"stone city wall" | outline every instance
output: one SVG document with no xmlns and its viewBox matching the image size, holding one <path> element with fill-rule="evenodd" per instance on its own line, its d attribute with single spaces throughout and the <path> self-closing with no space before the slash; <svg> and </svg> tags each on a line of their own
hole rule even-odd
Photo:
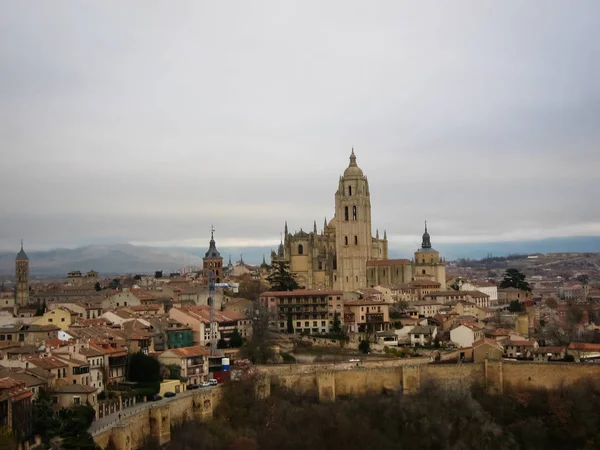
<svg viewBox="0 0 600 450">
<path fill-rule="evenodd" d="M 544 363 L 488 361 L 470 364 L 427 364 L 429 358 L 373 361 L 357 363 L 262 366 L 258 368 L 264 375 L 257 387 L 258 397 L 268 397 L 274 387 L 286 387 L 299 395 L 312 396 L 323 402 L 340 398 L 382 393 L 387 390 L 399 391 L 408 394 L 417 393 L 425 383 L 434 382 L 450 389 L 467 389 L 476 384 L 485 387 L 491 395 L 500 395 L 515 388 L 529 387 L 550 389 L 572 384 L 585 378 L 600 378 L 600 365 L 580 363 Z M 168 402 L 156 403 L 106 428 L 93 433 L 94 440 L 103 450 L 112 442 L 119 450 L 136 450 L 150 437 L 157 439 L 161 445 L 170 440 L 171 426 L 191 419 L 210 420 L 215 406 L 222 397 L 222 387 L 217 387 L 208 391 L 199 390 L 183 394 Z"/>
</svg>

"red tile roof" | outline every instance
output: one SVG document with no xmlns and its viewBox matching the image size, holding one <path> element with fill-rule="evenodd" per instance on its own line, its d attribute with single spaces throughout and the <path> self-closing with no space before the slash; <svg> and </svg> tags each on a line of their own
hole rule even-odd
<svg viewBox="0 0 600 450">
<path fill-rule="evenodd" d="M 571 342 L 568 347 L 569 350 L 585 351 L 594 352 L 600 352 L 600 344 L 592 343 Z"/>
<path fill-rule="evenodd" d="M 40 368 L 48 370 L 58 368 L 68 367 L 68 364 L 56 358 L 49 356 L 51 357 L 42 357 L 30 358 L 28 361 L 32 364 Z"/>
<path fill-rule="evenodd" d="M 192 347 L 186 347 L 168 350 L 167 352 L 171 352 L 180 357 L 185 358 L 201 356 L 210 356 L 210 351 L 208 348 L 200 346 L 194 346 Z"/>
</svg>

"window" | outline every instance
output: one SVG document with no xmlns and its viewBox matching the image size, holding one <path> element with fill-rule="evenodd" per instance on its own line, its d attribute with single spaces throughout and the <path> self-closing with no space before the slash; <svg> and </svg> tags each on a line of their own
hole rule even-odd
<svg viewBox="0 0 600 450">
<path fill-rule="evenodd" d="M 301 255 L 303 254 L 303 247 L 300 243 L 298 246 L 298 254 Z"/>
<path fill-rule="evenodd" d="M 61 322 L 64 322 L 66 320 L 63 318 L 61 318 Z"/>
<path fill-rule="evenodd" d="M 21 333 L 19 335 L 19 341 L 22 342 L 24 341 L 24 335 L 25 334 Z"/>
<path fill-rule="evenodd" d="M 297 328 L 301 327 L 301 322 L 296 322 L 296 327 L 299 327 Z"/>
<path fill-rule="evenodd" d="M 424 268 L 422 271 L 422 274 L 426 274 L 426 270 Z"/>
<path fill-rule="evenodd" d="M 348 245 L 348 236 L 345 236 L 344 240 L 345 238 L 345 245 Z"/>
<path fill-rule="evenodd" d="M 352 187 L 350 186 L 349 185 L 348 190 L 349 196 L 352 196 Z"/>
<path fill-rule="evenodd" d="M 348 206 L 345 206 L 345 221 L 349 221 L 349 210 Z"/>
<path fill-rule="evenodd" d="M 354 244 L 357 245 L 358 245 L 358 238 L 355 234 L 354 239 Z"/>
<path fill-rule="evenodd" d="M 73 404 L 78 405 L 82 404 L 81 403 L 81 401 L 80 397 L 73 397 Z"/>
<path fill-rule="evenodd" d="M 326 321 L 321 321 L 321 326 L 324 326 L 322 327 L 326 326 Z"/>
<path fill-rule="evenodd" d="M 318 264 L 318 269 L 321 270 L 323 269 L 323 266 L 322 261 L 319 261 Z"/>
<path fill-rule="evenodd" d="M 53 318 L 48 318 L 48 322 L 53 322 Z"/>
<path fill-rule="evenodd" d="M 353 220 L 356 221 L 357 219 L 357 211 L 356 206 L 353 206 Z"/>
</svg>

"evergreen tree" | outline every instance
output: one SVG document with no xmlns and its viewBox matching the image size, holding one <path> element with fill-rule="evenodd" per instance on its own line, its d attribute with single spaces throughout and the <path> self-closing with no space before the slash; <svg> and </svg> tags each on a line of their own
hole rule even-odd
<svg viewBox="0 0 600 450">
<path fill-rule="evenodd" d="M 273 291 L 291 291 L 297 289 L 301 289 L 294 276 L 290 271 L 288 261 L 275 261 L 271 266 L 271 271 L 267 279 Z"/>
<path fill-rule="evenodd" d="M 508 310 L 510 311 L 508 312 L 519 312 L 522 310 L 522 306 L 518 299 L 510 302 Z"/>
<path fill-rule="evenodd" d="M 333 333 L 337 334 L 341 334 L 342 332 L 341 326 L 341 322 L 339 318 L 340 316 L 339 312 L 336 311 L 334 314 L 332 330 Z"/>
<path fill-rule="evenodd" d="M 94 288 L 95 286 L 95 290 L 97 291 L 101 291 L 102 289 L 102 288 L 99 282 L 96 282 Z"/>
<path fill-rule="evenodd" d="M 526 276 L 521 272 L 517 269 L 509 268 L 504 273 L 502 282 L 500 284 L 500 288 L 503 289 L 512 287 L 518 289 L 525 291 L 531 291 L 531 288 L 529 284 L 526 280 Z"/>
<path fill-rule="evenodd" d="M 231 348 L 238 348 L 242 346 L 243 344 L 243 339 L 240 334 L 237 328 L 235 328 L 230 337 L 230 339 L 229 344 Z"/>
<path fill-rule="evenodd" d="M 135 382 L 145 383 L 160 382 L 160 364 L 158 360 L 152 357 L 139 352 L 130 356 L 129 360 L 128 375 L 128 380 Z"/>
<path fill-rule="evenodd" d="M 368 340 L 362 340 L 359 344 L 358 348 L 360 352 L 364 353 L 366 354 L 370 352 L 370 344 Z"/>
</svg>

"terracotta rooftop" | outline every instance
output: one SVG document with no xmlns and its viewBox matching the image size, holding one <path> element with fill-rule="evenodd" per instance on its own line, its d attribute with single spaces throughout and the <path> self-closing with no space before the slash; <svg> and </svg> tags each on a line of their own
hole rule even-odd
<svg viewBox="0 0 600 450">
<path fill-rule="evenodd" d="M 99 351 L 105 355 L 112 356 L 123 356 L 127 355 L 127 347 L 121 342 L 110 341 L 106 340 L 92 339 L 90 341 L 90 347 Z"/>
<path fill-rule="evenodd" d="M 503 351 L 503 348 L 501 344 L 495 340 L 486 338 L 485 337 L 476 341 L 471 345 L 474 349 L 482 345 L 486 344 L 494 347 L 498 349 Z"/>
<path fill-rule="evenodd" d="M 194 346 L 192 347 L 186 347 L 168 350 L 167 352 L 171 352 L 177 356 L 184 358 L 194 357 L 201 356 L 210 356 L 210 349 L 200 346 Z"/>
<path fill-rule="evenodd" d="M 79 350 L 79 353 L 84 356 L 89 357 L 97 357 L 102 356 L 105 354 L 100 351 L 94 348 L 84 348 Z"/>
<path fill-rule="evenodd" d="M 534 346 L 538 343 L 534 340 L 511 340 L 510 342 L 505 345 L 512 346 L 526 347 Z"/>
<path fill-rule="evenodd" d="M 180 308 L 180 312 L 181 311 L 194 317 L 200 320 L 204 323 L 210 323 L 210 307 L 207 305 L 202 305 L 200 306 L 188 306 Z M 246 315 L 242 313 L 234 311 L 215 311 L 215 317 L 216 321 L 220 323 L 227 322 L 231 322 L 239 320 L 244 320 L 249 318 Z"/>
<path fill-rule="evenodd" d="M 565 347 L 556 346 L 554 347 L 538 347 L 538 348 L 534 350 L 534 354 L 538 354 L 557 353 L 561 353 L 565 351 Z"/>
<path fill-rule="evenodd" d="M 39 368 L 49 370 L 57 368 L 61 368 L 69 366 L 68 364 L 54 357 L 50 356 L 51 357 L 46 357 L 30 358 L 28 361 Z"/>
<path fill-rule="evenodd" d="M 571 342 L 568 347 L 569 350 L 584 351 L 596 352 L 600 352 L 600 344 L 592 343 Z"/>
</svg>

